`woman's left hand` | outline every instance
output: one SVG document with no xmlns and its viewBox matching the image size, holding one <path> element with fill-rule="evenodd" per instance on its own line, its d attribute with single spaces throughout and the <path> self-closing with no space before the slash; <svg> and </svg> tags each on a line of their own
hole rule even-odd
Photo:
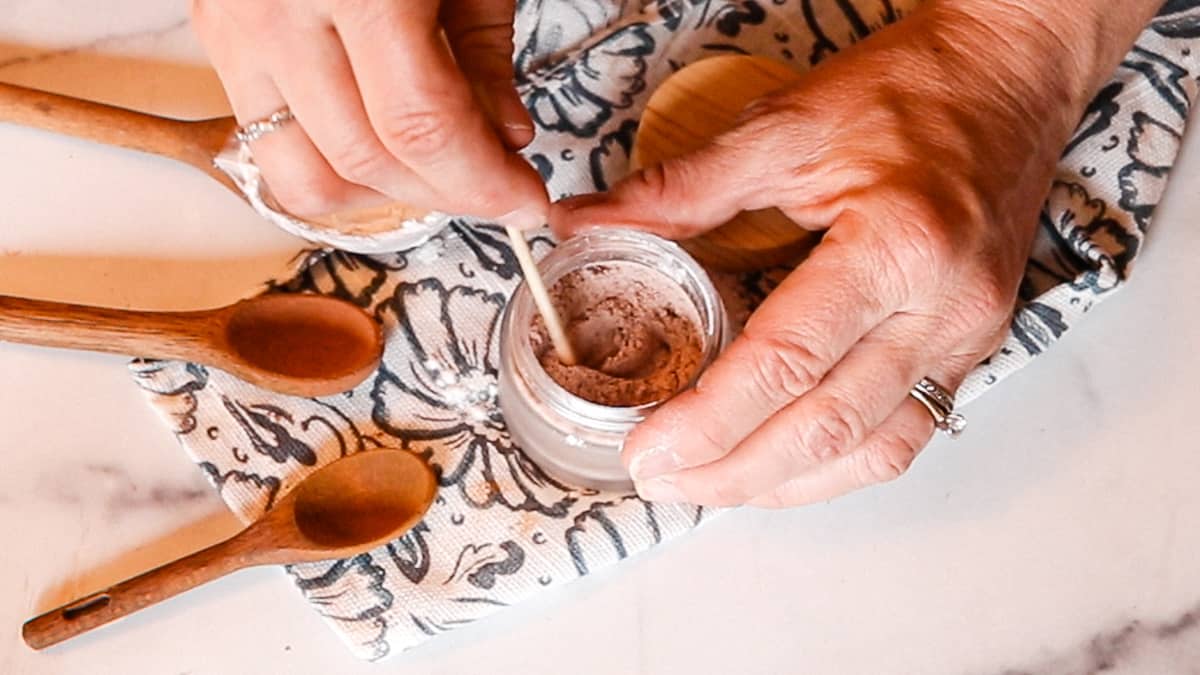
<svg viewBox="0 0 1200 675">
<path fill-rule="evenodd" d="M 997 348 L 1005 332 L 1056 161 L 1089 94 L 1047 77 L 1043 59 L 1059 46 L 1040 24 L 1007 26 L 998 19 L 986 27 L 948 2 L 933 0 L 915 14 L 827 61 L 794 86 L 751 105 L 739 126 L 700 151 L 634 175 L 607 194 L 582 196 L 557 204 L 552 217 L 559 235 L 597 224 L 631 226 L 673 238 L 693 237 L 742 211 L 776 206 L 804 227 L 827 230 L 821 243 L 752 316 L 744 330 L 694 387 L 669 401 L 629 435 L 622 456 L 645 499 L 716 505 L 791 506 L 825 499 L 901 475 L 934 432 L 933 418 L 908 392 L 926 375 L 953 391 L 971 369 Z"/>
</svg>

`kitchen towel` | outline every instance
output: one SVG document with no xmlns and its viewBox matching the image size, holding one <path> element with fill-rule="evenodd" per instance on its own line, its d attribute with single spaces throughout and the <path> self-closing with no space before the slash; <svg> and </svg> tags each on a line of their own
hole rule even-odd
<svg viewBox="0 0 1200 675">
<path fill-rule="evenodd" d="M 245 522 L 253 519 L 311 470 L 344 454 L 380 446 L 401 447 L 427 456 L 440 471 L 441 491 L 426 519 L 406 537 L 353 559 L 289 567 L 294 583 L 359 656 L 380 659 L 550 587 L 576 578 L 691 530 L 710 514 L 704 508 L 650 505 L 631 495 L 570 490 L 545 477 L 510 440 L 495 402 L 498 318 L 520 275 L 500 227 L 457 219 L 419 247 L 405 252 L 375 256 L 315 252 L 295 279 L 269 284 L 272 292 L 321 292 L 353 301 L 378 316 L 389 336 L 383 366 L 368 382 L 343 395 L 317 399 L 290 398 L 254 388 L 220 372 L 181 362 L 135 362 L 136 379 L 227 503 Z M 805 69 L 914 9 L 916 2 L 867 0 L 520 0 L 516 60 L 521 92 L 539 129 L 526 155 L 544 176 L 553 197 L 608 188 L 625 172 L 640 110 L 657 84 L 678 67 L 711 54 L 742 52 L 771 56 Z M 1035 357 L 1126 281 L 1177 153 L 1200 71 L 1200 0 L 1170 0 L 1090 107 L 1063 155 L 1021 291 L 1010 335 L 998 353 L 972 373 L 959 394 L 963 401 L 972 399 Z M 728 287 L 735 304 L 751 303 L 772 287 L 772 274 L 751 274 Z M 543 235 L 532 242 L 539 256 L 553 244 Z"/>
</svg>

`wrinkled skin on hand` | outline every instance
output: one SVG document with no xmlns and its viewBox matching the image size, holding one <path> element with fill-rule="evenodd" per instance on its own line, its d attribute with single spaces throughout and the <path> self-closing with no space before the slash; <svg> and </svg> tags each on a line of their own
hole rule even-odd
<svg viewBox="0 0 1200 675">
<path fill-rule="evenodd" d="M 192 0 L 192 24 L 218 72 L 241 126 L 289 106 L 296 120 L 252 143 L 253 154 L 278 202 L 292 214 L 311 216 L 396 202 L 423 209 L 497 218 L 507 225 L 529 229 L 544 224 L 549 201 L 539 175 L 515 152 L 533 139 L 533 123 L 514 89 L 512 64 L 514 0 L 462 0 L 383 2 L 354 0 Z"/>
<path fill-rule="evenodd" d="M 751 317 L 743 332 L 692 389 L 669 401 L 629 436 L 622 455 L 643 497 L 716 505 L 790 506 L 822 500 L 902 475 L 934 432 L 932 417 L 907 392 L 926 375 L 954 391 L 972 368 L 996 349 L 1003 338 L 1055 164 L 1086 97 L 1062 94 L 1040 74 L 1059 40 L 1026 23 L 1010 33 L 934 4 L 823 63 L 796 84 L 749 106 L 738 126 L 703 149 L 632 176 L 606 194 L 581 196 L 555 205 L 552 219 L 560 236 L 593 225 L 627 225 L 673 238 L 693 237 L 744 210 L 778 207 L 801 226 L 825 232 L 822 242 Z"/>
</svg>

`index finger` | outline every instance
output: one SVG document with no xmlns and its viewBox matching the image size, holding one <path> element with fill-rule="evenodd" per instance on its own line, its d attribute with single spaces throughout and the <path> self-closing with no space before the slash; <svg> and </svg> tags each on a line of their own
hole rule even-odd
<svg viewBox="0 0 1200 675">
<path fill-rule="evenodd" d="M 504 224 L 527 228 L 544 224 L 549 202 L 541 177 L 519 156 L 506 150 L 476 102 L 470 88 L 455 63 L 437 26 L 437 2 L 383 2 L 379 3 L 353 3 L 354 10 L 335 13 L 333 19 L 348 54 L 370 121 L 384 146 L 435 189 L 444 209 L 483 217 L 504 218 Z"/>
<path fill-rule="evenodd" d="M 671 399 L 628 435 L 622 457 L 635 481 L 713 462 L 726 454 L 777 411 L 816 386 L 831 369 L 866 334 L 893 313 L 901 301 L 901 289 L 887 280 L 865 255 L 857 238 L 870 235 L 851 234 L 848 240 L 836 225 L 815 252 L 783 282 L 753 315 L 743 332 L 701 377 L 696 387 Z"/>
</svg>

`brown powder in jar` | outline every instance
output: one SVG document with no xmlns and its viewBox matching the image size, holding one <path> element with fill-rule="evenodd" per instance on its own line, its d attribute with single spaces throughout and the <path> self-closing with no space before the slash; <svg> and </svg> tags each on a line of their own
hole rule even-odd
<svg viewBox="0 0 1200 675">
<path fill-rule="evenodd" d="M 702 347 L 699 316 L 687 293 L 673 280 L 649 267 L 629 261 L 587 265 L 562 276 L 548 291 L 562 316 L 564 327 L 580 361 L 572 367 L 559 361 L 540 316 L 534 318 L 531 328 L 531 345 L 545 371 L 562 387 L 582 398 L 602 405 L 627 407 L 665 400 L 689 385 L 700 366 Z"/>
</svg>

